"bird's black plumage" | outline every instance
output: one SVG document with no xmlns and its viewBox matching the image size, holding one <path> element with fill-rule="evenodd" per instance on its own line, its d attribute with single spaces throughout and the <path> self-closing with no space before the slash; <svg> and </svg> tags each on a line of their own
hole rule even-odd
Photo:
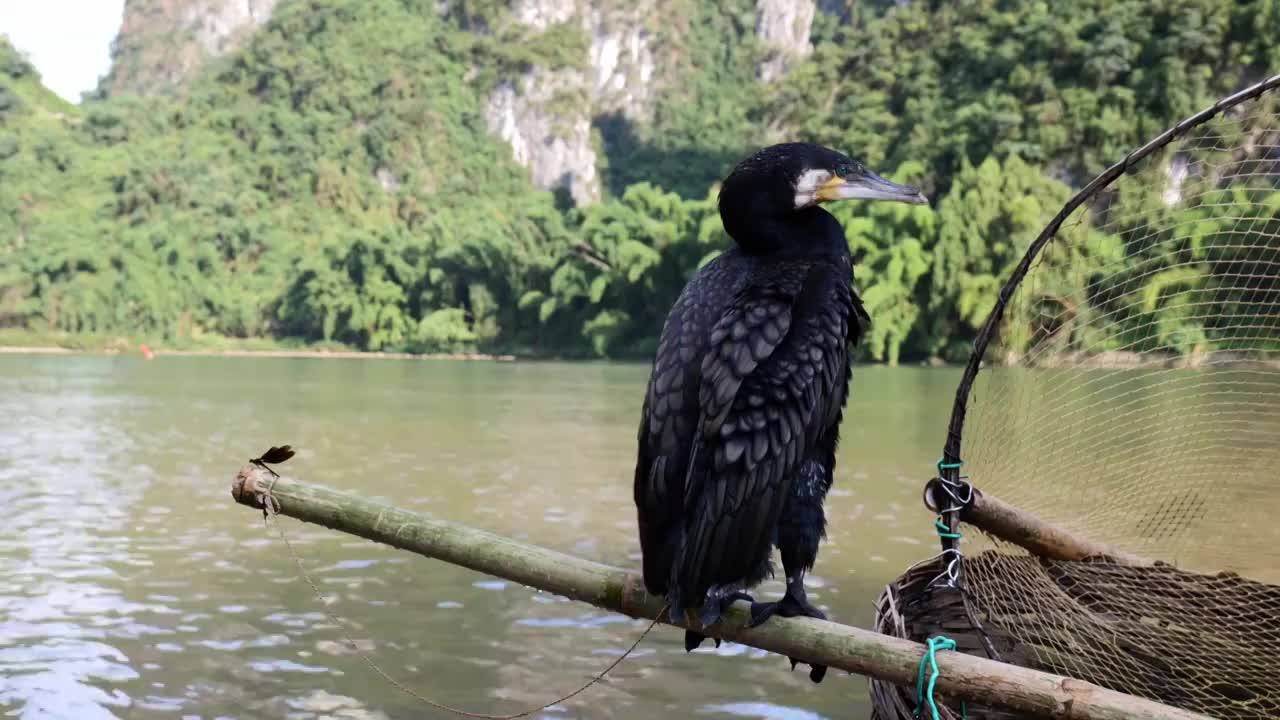
<svg viewBox="0 0 1280 720">
<path fill-rule="evenodd" d="M 885 182 L 842 154 L 813 145 L 788 144 L 769 147 L 742 161 L 724 182 L 718 199 L 722 222 L 736 244 L 698 271 L 674 304 L 663 329 L 643 407 L 634 487 L 647 590 L 669 598 L 674 614 L 694 609 L 705 626 L 717 620 L 722 606 L 771 574 L 772 545 L 780 547 L 788 591 L 779 603 L 753 604 L 753 622 L 763 622 L 770 614 L 823 616 L 804 597 L 803 574 L 813 567 L 826 524 L 822 504 L 832 482 L 840 424 L 850 379 L 849 349 L 859 341 L 870 320 L 852 287 L 852 262 L 842 227 L 818 203 L 831 197 L 837 186 L 890 188 L 911 193 L 909 202 L 923 201 L 915 190 Z M 686 647 L 697 646 L 703 636 L 690 630 Z"/>
</svg>

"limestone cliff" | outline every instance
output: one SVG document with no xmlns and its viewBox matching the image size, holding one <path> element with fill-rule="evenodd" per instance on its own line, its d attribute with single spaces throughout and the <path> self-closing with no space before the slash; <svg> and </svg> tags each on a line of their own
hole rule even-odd
<svg viewBox="0 0 1280 720">
<path fill-rule="evenodd" d="M 601 191 L 597 168 L 597 151 L 592 141 L 592 118 L 605 113 L 620 113 L 632 121 L 643 122 L 654 84 L 655 60 L 645 20 L 657 10 L 656 0 L 639 0 L 624 8 L 607 8 L 606 3 L 581 0 L 519 0 L 514 9 L 515 20 L 538 32 L 561 23 L 577 23 L 588 36 L 587 55 L 577 67 L 553 69 L 533 67 L 519 77 L 504 79 L 490 94 L 487 113 L 488 126 L 511 145 L 516 160 L 531 169 L 534 184 L 543 189 L 564 188 L 578 205 L 597 200 Z"/>
<path fill-rule="evenodd" d="M 756 32 L 769 54 L 760 67 L 760 76 L 763 81 L 769 82 L 782 75 L 793 61 L 808 54 L 811 49 L 809 38 L 813 20 L 817 9 L 813 0 L 757 0 Z"/>
<path fill-rule="evenodd" d="M 557 70 L 531 69 L 521 77 L 508 79 L 492 92 L 488 108 L 489 127 L 510 143 L 517 160 L 532 169 L 534 183 L 543 189 L 563 187 L 579 205 L 599 198 L 598 155 L 591 136 L 592 118 L 616 114 L 642 126 L 659 82 L 679 82 L 662 70 L 676 48 L 660 47 L 654 27 L 661 24 L 668 5 L 660 0 L 517 0 L 514 13 L 518 20 L 535 30 L 566 22 L 578 22 L 590 38 L 589 54 L 581 69 Z M 785 73 L 790 64 L 810 52 L 809 36 L 816 9 L 815 0 L 757 0 L 755 34 L 767 54 L 757 70 L 761 81 L 769 83 Z M 565 103 L 567 96 L 577 102 Z"/>
<path fill-rule="evenodd" d="M 122 25 L 112 49 L 112 67 L 104 82 L 104 90 L 111 94 L 134 93 L 153 94 L 178 90 L 198 67 L 209 58 L 230 52 L 241 47 L 254 31 L 268 20 L 279 0 L 126 0 Z"/>
</svg>

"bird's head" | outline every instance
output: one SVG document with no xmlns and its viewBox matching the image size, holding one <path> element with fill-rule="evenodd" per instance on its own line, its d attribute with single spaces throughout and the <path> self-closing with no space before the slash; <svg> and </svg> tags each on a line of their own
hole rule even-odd
<svg viewBox="0 0 1280 720">
<path fill-rule="evenodd" d="M 719 195 L 719 210 L 726 229 L 741 245 L 745 237 L 775 223 L 785 223 L 790 217 L 826 202 L 855 199 L 889 201 L 924 205 L 928 200 L 918 189 L 888 181 L 847 155 L 825 147 L 808 143 L 784 143 L 763 148 L 740 162 L 723 182 Z"/>
</svg>

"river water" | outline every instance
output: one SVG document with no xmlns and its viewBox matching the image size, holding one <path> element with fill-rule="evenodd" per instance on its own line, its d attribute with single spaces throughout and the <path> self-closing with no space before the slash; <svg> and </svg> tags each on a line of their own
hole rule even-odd
<svg viewBox="0 0 1280 720">
<path fill-rule="evenodd" d="M 641 365 L 340 359 L 59 356 L 0 356 L 0 641 L 0 710 L 16 718 L 447 718 L 384 682 L 342 640 L 348 632 L 391 675 L 428 698 L 475 712 L 508 713 L 540 705 L 579 686 L 631 644 L 646 624 L 283 517 L 281 526 L 330 603 L 323 607 L 299 575 L 286 547 L 258 514 L 232 503 L 229 481 L 243 462 L 274 444 L 292 443 L 301 452 L 283 468 L 290 477 L 344 489 L 606 563 L 639 567 L 631 488 L 636 425 L 648 367 Z M 920 504 L 921 486 L 939 452 L 958 373 L 953 369 L 857 368 L 853 399 L 846 415 L 836 484 L 828 503 L 831 534 L 820 555 L 809 594 L 834 620 L 868 626 L 877 592 L 909 565 L 936 552 L 931 517 Z M 866 680 L 834 671 L 817 687 L 783 658 L 734 645 L 685 654 L 680 631 L 659 627 L 604 682 L 536 718 L 702 717 L 795 720 L 868 717 Z M 343 630 L 329 621 L 325 608 L 350 624 Z M 780 594 L 776 580 L 758 594 Z"/>
</svg>

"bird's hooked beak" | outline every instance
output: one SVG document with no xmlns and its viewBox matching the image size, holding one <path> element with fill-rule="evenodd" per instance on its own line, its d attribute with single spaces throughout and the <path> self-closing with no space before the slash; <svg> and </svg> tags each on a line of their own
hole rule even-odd
<svg viewBox="0 0 1280 720">
<path fill-rule="evenodd" d="M 927 204 L 928 199 L 916 188 L 891 182 L 864 168 L 856 174 L 850 174 L 844 177 L 835 176 L 818 187 L 815 195 L 817 202 L 824 202 L 853 199 L 875 200 L 903 202 L 911 204 Z"/>
</svg>

